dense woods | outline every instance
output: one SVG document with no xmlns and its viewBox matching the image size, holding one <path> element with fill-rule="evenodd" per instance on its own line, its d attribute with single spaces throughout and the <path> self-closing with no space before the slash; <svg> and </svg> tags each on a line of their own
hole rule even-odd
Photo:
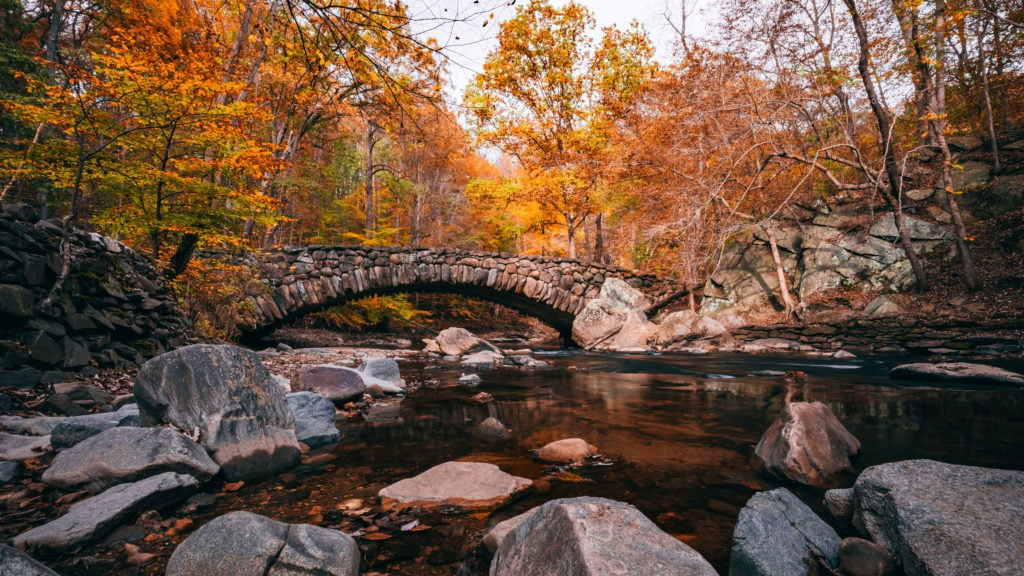
<svg viewBox="0 0 1024 576">
<path fill-rule="evenodd" d="M 906 184 L 925 160 L 938 159 L 966 287 L 979 286 L 971 251 L 972 229 L 961 215 L 952 176 L 959 166 L 947 140 L 958 134 L 983 135 L 999 172 L 1000 145 L 1021 123 L 1024 104 L 1024 2 L 1016 0 L 728 0 L 704 37 L 681 36 L 671 61 L 655 62 L 652 41 L 636 22 L 599 30 L 584 3 L 480 2 L 471 13 L 450 13 L 425 23 L 399 0 L 205 0 L 90 2 L 0 0 L 0 131 L 0 185 L 3 202 L 23 201 L 66 223 L 112 236 L 152 256 L 169 275 L 211 289 L 233 274 L 195 256 L 198 250 L 309 244 L 358 244 L 444 246 L 555 255 L 604 262 L 675 276 L 697 287 L 712 273 L 725 246 L 743 232 L 758 231 L 774 244 L 777 225 L 825 198 L 872 197 L 892 208 L 904 248 L 911 242 L 902 220 Z M 456 102 L 448 83 L 445 39 L 455 25 L 487 26 L 499 7 L 507 13 L 483 68 Z M 926 270 L 909 249 L 919 291 L 930 286 Z M 777 256 L 779 278 L 787 311 L 795 307 Z"/>
</svg>

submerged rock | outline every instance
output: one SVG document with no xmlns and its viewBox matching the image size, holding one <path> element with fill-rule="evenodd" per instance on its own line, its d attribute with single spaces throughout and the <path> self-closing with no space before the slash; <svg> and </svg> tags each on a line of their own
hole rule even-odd
<svg viewBox="0 0 1024 576">
<path fill-rule="evenodd" d="M 662 531 L 636 508 L 628 504 L 600 498 L 581 497 L 551 501 L 523 515 L 514 528 L 502 537 L 490 569 L 490 576 L 623 576 L 637 574 L 648 576 L 717 576 L 716 571 L 701 555 L 685 544 Z"/>
<path fill-rule="evenodd" d="M 771 475 L 800 483 L 821 487 L 827 485 L 836 473 L 851 468 L 850 458 L 860 452 L 860 443 L 838 420 L 825 404 L 818 402 L 794 402 L 786 406 L 762 437 L 755 448 L 755 462 L 759 464 Z"/>
<path fill-rule="evenodd" d="M 897 366 L 890 371 L 890 377 L 896 379 L 922 381 L 943 381 L 967 383 L 971 384 L 1024 386 L 1024 375 L 1016 373 L 992 366 L 980 364 L 958 362 L 933 364 L 925 363 L 914 363 Z"/>
<path fill-rule="evenodd" d="M 164 472 L 176 472 L 190 475 L 201 481 L 206 481 L 218 473 L 219 467 L 199 444 L 170 428 L 144 428 L 122 427 L 109 429 L 82 442 L 58 454 L 51 465 L 42 475 L 42 481 L 62 489 L 84 488 L 95 493 L 120 483 L 129 482 Z"/>
<path fill-rule="evenodd" d="M 539 449 L 536 454 L 537 458 L 545 462 L 558 463 L 583 463 L 588 457 L 597 453 L 598 448 L 589 444 L 584 440 L 579 438 L 570 438 L 552 442 Z"/>
<path fill-rule="evenodd" d="M 174 551 L 167 565 L 166 576 L 206 576 L 223 574 L 290 575 L 357 576 L 359 572 L 360 553 L 354 540 L 342 532 L 305 524 L 287 524 L 245 511 L 237 511 L 218 517 L 199 528 Z"/>
<path fill-rule="evenodd" d="M 973 576 L 1019 576 L 1024 545 L 1024 497 L 1024 472 L 955 465 L 928 460 L 912 460 L 869 467 L 859 476 L 854 486 L 855 500 L 854 525 L 865 535 L 891 552 L 903 566 L 907 576 L 949 576 L 969 574 Z"/>
<path fill-rule="evenodd" d="M 810 564 L 814 556 L 823 558 L 833 567 L 838 566 L 840 537 L 806 505 L 784 487 L 766 492 L 760 492 L 751 497 L 741 511 L 733 534 L 729 576 L 804 576 L 812 574 Z"/>
<path fill-rule="evenodd" d="M 489 417 L 483 421 L 474 428 L 474 435 L 486 441 L 499 441 L 509 439 L 509 431 L 501 421 L 494 417 Z"/>
<path fill-rule="evenodd" d="M 143 426 L 153 426 L 168 423 L 188 432 L 198 432 L 200 443 L 220 466 L 228 480 L 246 479 L 272 474 L 298 463 L 300 452 L 294 430 L 294 420 L 280 387 L 273 382 L 268 371 L 254 353 L 237 347 L 199 344 L 184 347 L 152 359 L 139 370 L 135 390 Z"/>
<path fill-rule="evenodd" d="M 156 506 L 161 508 L 172 505 L 183 499 L 199 485 L 198 481 L 191 476 L 172 472 L 166 472 L 134 483 L 117 485 L 98 495 L 74 504 L 66 514 L 49 523 L 35 528 L 15 537 L 11 542 L 18 548 L 40 549 L 54 553 L 65 552 L 100 538 L 118 526 L 131 519 L 142 510 Z"/>
<path fill-rule="evenodd" d="M 477 462 L 447 462 L 433 467 L 415 477 L 402 480 L 379 491 L 382 507 L 386 509 L 400 509 L 412 507 L 437 508 L 444 506 L 456 506 L 466 510 L 491 510 L 506 504 L 521 493 L 531 488 L 533 483 L 528 479 L 510 475 L 500 470 L 496 465 Z"/>
</svg>

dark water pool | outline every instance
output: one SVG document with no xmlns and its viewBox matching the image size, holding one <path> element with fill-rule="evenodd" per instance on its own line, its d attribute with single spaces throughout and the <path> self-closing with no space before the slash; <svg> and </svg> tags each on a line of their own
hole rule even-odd
<svg viewBox="0 0 1024 576">
<path fill-rule="evenodd" d="M 888 369 L 906 359 L 878 358 L 839 361 L 789 357 L 616 355 L 563 352 L 538 355 L 553 367 L 526 371 L 504 369 L 482 372 L 478 388 L 455 387 L 463 368 L 435 363 L 403 362 L 406 380 L 433 382 L 400 403 L 401 424 L 373 426 L 358 419 L 343 425 L 344 443 L 312 452 L 296 471 L 222 495 L 215 510 L 197 518 L 196 524 L 230 509 L 247 509 L 290 522 L 309 522 L 349 530 L 363 526 L 337 510 L 352 498 L 371 499 L 381 487 L 448 460 L 465 459 L 496 463 L 507 472 L 539 480 L 536 492 L 491 515 L 431 515 L 418 519 L 428 529 L 403 532 L 391 524 L 410 519 L 377 520 L 386 539 L 362 539 L 365 574 L 486 574 L 486 556 L 474 551 L 480 535 L 489 525 L 554 498 L 593 494 L 634 504 L 664 530 L 700 551 L 723 574 L 727 573 L 729 541 L 739 510 L 754 492 L 779 486 L 758 474 L 748 463 L 755 444 L 787 401 L 824 401 L 864 446 L 856 467 L 905 459 L 928 458 L 954 463 L 1024 470 L 1024 390 L 949 388 L 919 383 L 903 386 L 887 378 Z M 548 441 L 578 436 L 597 446 L 613 464 L 559 472 L 534 461 L 529 453 Z M 488 443 L 473 436 L 474 426 L 491 415 L 511 429 L 511 439 Z M 818 509 L 821 491 L 801 488 L 799 495 Z M 494 402 L 479 405 L 470 398 L 480 390 L 492 394 Z M 792 373 L 787 376 L 751 376 L 762 369 Z M 1021 372 L 1024 363 L 1000 365 Z M 853 475 L 839 481 L 851 486 Z"/>
</svg>

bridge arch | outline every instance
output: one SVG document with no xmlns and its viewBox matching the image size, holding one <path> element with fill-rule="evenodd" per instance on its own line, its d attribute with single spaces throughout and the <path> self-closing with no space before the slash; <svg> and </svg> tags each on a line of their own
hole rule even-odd
<svg viewBox="0 0 1024 576">
<path fill-rule="evenodd" d="M 568 337 L 574 319 L 590 300 L 597 297 L 605 280 L 615 276 L 646 293 L 652 302 L 660 302 L 678 291 L 678 285 L 673 281 L 636 273 L 617 267 L 553 258 L 502 253 L 471 252 L 448 249 L 423 249 L 379 247 L 311 246 L 259 252 L 245 258 L 268 287 L 267 293 L 248 298 L 256 315 L 237 321 L 243 334 L 252 335 L 266 332 L 288 321 L 329 306 L 368 296 L 404 292 L 439 292 L 459 294 L 498 303 L 538 318 Z"/>
</svg>

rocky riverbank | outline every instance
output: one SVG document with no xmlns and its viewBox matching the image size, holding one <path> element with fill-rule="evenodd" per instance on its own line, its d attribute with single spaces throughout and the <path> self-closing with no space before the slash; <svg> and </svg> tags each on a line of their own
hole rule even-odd
<svg viewBox="0 0 1024 576">
<path fill-rule="evenodd" d="M 337 442 L 338 424 L 353 418 L 389 427 L 390 406 L 431 382 L 405 382 L 392 358 L 410 354 L 333 348 L 290 350 L 287 345 L 255 354 L 231 347 L 191 346 L 150 361 L 135 380 L 134 397 L 110 395 L 83 385 L 66 393 L 92 414 L 72 417 L 2 417 L 4 457 L 18 464 L 6 467 L 0 498 L 4 507 L 3 537 L 66 574 L 130 573 L 218 574 L 243 556 L 263 567 L 314 566 L 329 573 L 356 574 L 362 556 L 364 569 L 405 553 L 434 555 L 428 549 L 388 546 L 403 534 L 427 529 L 438 547 L 481 568 L 492 562 L 496 574 L 543 573 L 546 567 L 558 567 L 554 573 L 615 574 L 643 565 L 645 574 L 676 573 L 681 565 L 700 575 L 715 572 L 697 552 L 662 531 L 627 502 L 583 498 L 549 502 L 483 540 L 483 529 L 493 510 L 525 491 L 546 489 L 551 479 L 510 477 L 492 463 L 450 462 L 328 510 L 317 506 L 285 522 L 245 513 L 196 516 L 196 512 L 244 487 L 247 480 L 273 471 L 300 494 L 303 476 L 326 473 L 317 463 L 325 454 L 308 448 Z M 906 574 L 939 574 L 964 554 L 971 556 L 973 574 L 1008 574 L 1005 561 L 1021 551 L 1024 539 L 1006 519 L 1023 511 L 1024 473 L 963 467 L 923 461 L 888 464 L 864 470 L 851 491 L 827 493 L 828 523 L 784 489 L 758 492 L 740 514 L 733 544 L 732 574 L 778 574 L 782 564 L 843 574 L 890 574 L 892 566 L 903 565 Z M 798 483 L 818 483 L 810 477 L 784 473 L 771 454 L 804 453 L 817 460 L 796 466 L 830 475 L 849 466 L 848 454 L 835 459 L 836 466 L 824 466 L 811 445 L 821 410 L 798 411 L 796 402 L 764 436 L 784 435 L 756 449 L 768 473 Z M 451 330 L 426 343 L 436 361 L 461 365 L 469 372 L 501 366 L 535 369 L 544 365 L 524 351 L 508 353 L 464 331 Z M 598 450 L 581 439 L 569 439 L 538 451 L 536 458 L 565 462 L 570 468 L 554 473 L 562 481 L 573 481 L 572 466 L 590 462 Z M 469 532 L 433 529 L 472 509 Z M 13 567 L 35 566 L 7 547 L 0 554 Z M 979 560 L 969 552 L 976 538 L 995 542 Z M 953 515 L 949 498 L 967 507 Z M 916 517 L 943 532 L 920 529 Z M 509 433 L 499 421 L 487 430 Z M 195 422 L 190 415 L 201 408 L 205 418 Z M 853 455 L 860 448 L 855 439 L 847 439 Z M 873 571 L 858 571 L 864 563 L 879 567 Z M 953 365 L 946 371 L 956 378 L 960 369 Z M 246 552 L 236 548 L 245 533 Z M 913 483 L 927 476 L 927 486 Z"/>
</svg>

